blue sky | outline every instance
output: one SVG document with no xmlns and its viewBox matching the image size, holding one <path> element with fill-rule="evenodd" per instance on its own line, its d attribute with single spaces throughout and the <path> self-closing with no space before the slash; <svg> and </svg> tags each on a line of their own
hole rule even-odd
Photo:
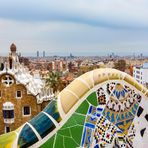
<svg viewBox="0 0 148 148">
<path fill-rule="evenodd" d="M 148 1 L 146 0 L 30 0 L 12 0 L 14 1 L 8 0 L 2 1 L 0 0 L 0 55 L 7 55 L 9 47 L 12 42 L 16 43 L 18 49 L 22 54 L 27 55 L 34 55 L 38 49 L 41 53 L 44 49 L 48 55 L 52 55 L 56 54 L 60 55 L 68 55 L 72 53 L 76 55 L 100 55 L 107 54 L 113 52 L 123 54 L 142 53 L 148 56 Z"/>
</svg>

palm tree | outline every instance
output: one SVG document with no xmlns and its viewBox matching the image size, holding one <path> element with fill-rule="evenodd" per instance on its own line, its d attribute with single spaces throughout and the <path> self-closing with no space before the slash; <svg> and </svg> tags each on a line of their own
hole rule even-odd
<svg viewBox="0 0 148 148">
<path fill-rule="evenodd" d="M 58 72 L 51 72 L 47 75 L 49 76 L 46 78 L 46 86 L 52 88 L 53 89 L 53 93 L 63 90 L 64 86 L 65 88 L 63 81 L 62 81 Z"/>
</svg>

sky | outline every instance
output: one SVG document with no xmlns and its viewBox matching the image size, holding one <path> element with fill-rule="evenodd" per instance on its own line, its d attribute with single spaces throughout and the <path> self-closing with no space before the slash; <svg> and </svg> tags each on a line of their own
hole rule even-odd
<svg viewBox="0 0 148 148">
<path fill-rule="evenodd" d="M 48 56 L 53 55 L 68 55 L 71 53 L 78 56 L 81 55 L 105 55 L 109 54 L 113 52 L 116 54 L 125 55 L 130 54 L 130 55 L 143 53 L 143 55 L 148 55 L 148 0 L 12 0 L 6 0 L 4 1 L 0 0 L 0 55 L 7 55 L 9 51 L 10 44 L 15 43 L 18 51 L 22 53 L 22 55 L 35 56 L 37 51 L 40 51 L 40 56 L 44 50 Z"/>
</svg>

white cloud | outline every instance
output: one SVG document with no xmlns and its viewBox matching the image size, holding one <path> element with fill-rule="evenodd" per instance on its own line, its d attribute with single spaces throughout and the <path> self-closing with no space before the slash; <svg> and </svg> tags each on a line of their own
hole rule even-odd
<svg viewBox="0 0 148 148">
<path fill-rule="evenodd" d="M 5 18 L 26 21 L 54 21 L 52 20 L 61 21 L 68 21 L 77 22 L 85 24 L 100 26 L 123 27 L 140 27 L 138 28 L 146 27 L 147 29 L 148 24 L 148 20 L 145 18 L 148 18 L 148 11 L 147 7 L 148 5 L 148 1 L 146 0 L 90 0 L 61 0 L 63 1 L 55 0 L 44 0 L 40 1 L 34 0 L 21 0 L 23 1 L 18 0 L 8 1 L 10 0 L 6 0 L 2 2 L 1 1 L 0 10 L 0 16 L 1 18 Z"/>
<path fill-rule="evenodd" d="M 140 47 L 142 52 L 147 52 L 148 44 L 147 46 L 148 32 L 148 10 L 147 8 L 148 4 L 148 0 L 79 0 L 64 0 L 60 1 L 56 0 L 44 0 L 40 1 L 34 0 L 14 0 L 12 1 L 6 0 L 1 2 L 0 9 L 0 54 L 6 52 L 11 42 L 15 42 L 22 53 L 23 52 L 34 52 L 34 54 L 36 50 L 46 50 L 50 53 L 64 53 L 68 54 L 71 52 L 75 52 L 79 51 L 84 53 L 91 51 L 94 53 L 102 50 L 107 53 L 107 52 L 116 51 L 117 48 L 123 50 L 130 49 L 131 52 L 138 51 Z"/>
</svg>

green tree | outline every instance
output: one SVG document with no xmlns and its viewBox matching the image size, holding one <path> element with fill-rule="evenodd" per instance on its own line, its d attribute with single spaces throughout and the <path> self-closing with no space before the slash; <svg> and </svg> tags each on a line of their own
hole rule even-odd
<svg viewBox="0 0 148 148">
<path fill-rule="evenodd" d="M 114 63 L 114 68 L 120 70 L 121 71 L 125 71 L 126 67 L 126 61 L 122 59 L 120 60 L 118 60 L 118 61 Z"/>
<path fill-rule="evenodd" d="M 53 89 L 53 93 L 55 93 L 55 92 L 63 90 L 65 86 L 63 82 L 60 77 L 59 73 L 57 72 L 51 72 L 47 75 L 49 76 L 46 78 L 46 86 L 52 88 Z"/>
</svg>

